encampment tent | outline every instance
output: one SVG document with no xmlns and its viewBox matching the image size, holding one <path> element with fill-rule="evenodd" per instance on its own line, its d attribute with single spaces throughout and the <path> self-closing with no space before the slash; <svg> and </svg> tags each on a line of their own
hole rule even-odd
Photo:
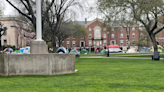
<svg viewBox="0 0 164 92">
<path fill-rule="evenodd" d="M 143 53 L 147 53 L 152 52 L 146 47 L 144 47 L 138 52 Z"/>
<path fill-rule="evenodd" d="M 83 54 L 87 53 L 87 50 L 86 49 L 82 49 L 80 53 Z"/>
<path fill-rule="evenodd" d="M 134 48 L 132 48 L 130 49 L 125 53 L 136 53 L 136 50 Z"/>
<path fill-rule="evenodd" d="M 100 53 L 105 53 L 106 50 L 104 48 L 103 51 L 102 49 Z"/>
<path fill-rule="evenodd" d="M 77 58 L 78 57 L 81 56 L 78 54 L 80 54 L 77 50 L 73 49 L 69 52 L 71 54 L 75 54 Z"/>
<path fill-rule="evenodd" d="M 121 52 L 121 49 L 119 48 L 109 48 L 109 52 L 112 53 L 116 53 Z"/>
<path fill-rule="evenodd" d="M 57 49 L 57 53 L 68 53 L 66 49 L 64 47 L 60 47 Z"/>
<path fill-rule="evenodd" d="M 24 51 L 23 49 L 23 54 L 30 54 L 30 50 L 29 52 L 30 48 L 29 46 L 27 47 L 25 47 Z"/>
</svg>

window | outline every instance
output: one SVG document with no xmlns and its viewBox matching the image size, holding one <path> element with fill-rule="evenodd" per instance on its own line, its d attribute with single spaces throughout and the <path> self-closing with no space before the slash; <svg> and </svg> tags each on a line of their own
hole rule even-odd
<svg viewBox="0 0 164 92">
<path fill-rule="evenodd" d="M 70 37 L 66 38 L 69 39 L 69 38 Z"/>
<path fill-rule="evenodd" d="M 89 40 L 89 46 L 92 46 L 92 40 Z"/>
<path fill-rule="evenodd" d="M 114 38 L 114 34 L 111 34 L 111 37 Z"/>
<path fill-rule="evenodd" d="M 129 31 L 129 27 L 127 27 L 127 31 Z"/>
<path fill-rule="evenodd" d="M 129 33 L 127 33 L 126 35 L 127 39 L 129 37 Z"/>
<path fill-rule="evenodd" d="M 133 32 L 132 37 L 135 38 L 135 33 L 134 34 Z"/>
<path fill-rule="evenodd" d="M 143 33 L 142 34 L 141 32 L 140 37 L 143 37 Z"/>
<path fill-rule="evenodd" d="M 123 28 L 121 26 L 120 31 L 123 31 Z"/>
<path fill-rule="evenodd" d="M 89 31 L 91 31 L 91 28 L 89 28 Z"/>
<path fill-rule="evenodd" d="M 105 39 L 103 43 L 105 47 L 107 44 L 106 45 L 106 41 Z"/>
<path fill-rule="evenodd" d="M 70 47 L 70 43 L 71 42 L 67 41 L 67 47 Z"/>
<path fill-rule="evenodd" d="M 94 40 L 94 46 L 96 44 Z"/>
<path fill-rule="evenodd" d="M 6 30 L 3 35 L 7 35 L 7 30 Z"/>
<path fill-rule="evenodd" d="M 89 38 L 92 38 L 92 34 L 89 34 Z"/>
<path fill-rule="evenodd" d="M 120 45 L 123 45 L 123 40 L 120 40 Z"/>
<path fill-rule="evenodd" d="M 106 31 L 106 28 L 104 28 L 103 31 Z"/>
<path fill-rule="evenodd" d="M 62 41 L 61 46 L 64 46 L 64 41 Z"/>
<path fill-rule="evenodd" d="M 123 38 L 123 34 L 121 32 L 120 37 L 121 38 Z"/>
<path fill-rule="evenodd" d="M 75 36 L 73 34 L 72 38 L 75 39 Z"/>
<path fill-rule="evenodd" d="M 6 47 L 7 43 L 7 40 L 4 40 L 4 44 Z"/>
<path fill-rule="evenodd" d="M 128 45 L 128 40 L 126 40 L 126 45 Z"/>
<path fill-rule="evenodd" d="M 112 28 L 112 31 L 114 31 L 114 28 Z"/>
<path fill-rule="evenodd" d="M 72 47 L 75 47 L 75 41 L 72 41 Z"/>
<path fill-rule="evenodd" d="M 115 43 L 115 41 L 112 41 L 112 45 L 116 44 Z"/>
<path fill-rule="evenodd" d="M 133 45 L 135 45 L 135 42 L 133 42 Z"/>
<path fill-rule="evenodd" d="M 84 36 L 81 36 L 81 39 L 84 39 Z"/>
<path fill-rule="evenodd" d="M 132 31 L 135 31 L 135 27 L 134 28 L 133 26 Z"/>
<path fill-rule="evenodd" d="M 103 37 L 106 38 L 106 34 L 104 33 Z"/>
<path fill-rule="evenodd" d="M 102 45 L 102 41 L 100 41 L 100 45 Z"/>
</svg>

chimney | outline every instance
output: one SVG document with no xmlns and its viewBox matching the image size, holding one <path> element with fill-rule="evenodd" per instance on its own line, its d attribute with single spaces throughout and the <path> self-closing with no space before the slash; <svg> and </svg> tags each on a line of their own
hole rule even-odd
<svg viewBox="0 0 164 92">
<path fill-rule="evenodd" d="M 85 18 L 85 24 L 87 24 L 87 18 Z"/>
</svg>

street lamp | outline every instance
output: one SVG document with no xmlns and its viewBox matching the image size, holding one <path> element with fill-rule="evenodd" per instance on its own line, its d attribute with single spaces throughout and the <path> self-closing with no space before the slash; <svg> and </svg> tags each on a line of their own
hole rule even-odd
<svg viewBox="0 0 164 92">
<path fill-rule="evenodd" d="M 110 31 L 109 30 L 107 31 L 108 37 L 108 45 L 109 47 L 109 35 Z M 108 48 L 107 57 L 109 57 L 109 48 Z"/>
<path fill-rule="evenodd" d="M 164 39 L 162 39 L 162 46 L 163 48 L 163 43 Z"/>
</svg>

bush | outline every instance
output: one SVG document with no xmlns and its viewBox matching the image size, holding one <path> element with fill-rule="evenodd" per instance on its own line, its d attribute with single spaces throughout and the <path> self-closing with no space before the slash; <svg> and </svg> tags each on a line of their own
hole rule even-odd
<svg viewBox="0 0 164 92">
<path fill-rule="evenodd" d="M 7 45 L 8 46 L 3 45 L 2 47 L 4 51 L 5 48 L 12 48 L 14 50 L 17 48 L 15 46 Z"/>
</svg>

